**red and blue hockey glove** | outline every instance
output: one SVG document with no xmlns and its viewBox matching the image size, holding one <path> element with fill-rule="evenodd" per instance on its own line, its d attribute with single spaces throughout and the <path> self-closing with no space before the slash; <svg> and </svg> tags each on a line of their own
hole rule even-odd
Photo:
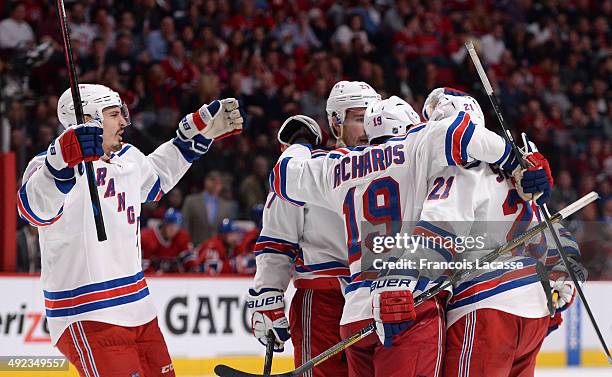
<svg viewBox="0 0 612 377">
<path fill-rule="evenodd" d="M 526 155 L 525 158 L 531 166 L 527 170 L 523 172 L 520 186 L 525 194 L 531 194 L 531 197 L 534 198 L 539 205 L 546 203 L 550 197 L 551 192 L 554 182 L 550 168 L 547 160 L 540 152 L 534 152 Z"/>
<path fill-rule="evenodd" d="M 92 121 L 88 123 L 74 126 L 67 129 L 57 138 L 51 143 L 47 151 L 46 160 L 46 167 L 58 184 L 72 181 L 75 177 L 74 172 L 74 167 L 82 162 L 94 161 L 99 159 L 104 153 L 102 145 L 103 141 L 102 135 L 103 129 L 100 123 L 96 121 Z"/>
<path fill-rule="evenodd" d="M 187 161 L 192 162 L 200 157 L 207 152 L 213 140 L 221 140 L 232 135 L 239 134 L 242 130 L 243 119 L 239 109 L 239 105 L 237 100 L 232 98 L 212 101 L 210 104 L 202 106 L 199 110 L 184 117 L 181 121 L 176 132 L 177 136 L 173 139 L 173 143 L 178 147 Z"/>
<path fill-rule="evenodd" d="M 514 185 L 519 195 L 523 200 L 528 201 L 535 200 L 538 205 L 546 203 L 550 196 L 554 182 L 548 161 L 537 149 L 534 143 L 530 142 L 523 132 L 522 137 L 524 146 L 520 150 L 522 157 L 527 163 L 530 166 L 526 169 L 521 168 L 514 153 L 510 153 L 508 158 L 501 164 L 501 168 L 512 175 L 514 179 Z"/>
<path fill-rule="evenodd" d="M 281 290 L 270 288 L 264 288 L 258 292 L 250 288 L 247 300 L 247 307 L 251 316 L 251 322 L 253 335 L 258 339 L 261 344 L 267 345 L 267 334 L 271 330 L 275 338 L 274 352 L 284 352 L 284 344 L 290 337 L 289 324 L 284 311 L 284 294 Z"/>
<path fill-rule="evenodd" d="M 49 147 L 47 155 L 47 160 L 54 169 L 60 170 L 67 167 L 72 168 L 82 162 L 93 161 L 98 160 L 104 153 L 102 146 L 103 139 L 102 138 L 103 129 L 100 123 L 96 121 L 80 125 L 73 126 L 64 131 Z"/>
<path fill-rule="evenodd" d="M 370 294 L 372 302 L 373 317 L 375 321 L 377 334 L 382 344 L 386 347 L 391 347 L 393 343 L 394 338 L 411 327 L 415 320 L 416 316 L 412 292 L 416 285 L 416 281 L 408 278 L 397 278 L 385 277 L 373 281 L 370 288 Z"/>
</svg>

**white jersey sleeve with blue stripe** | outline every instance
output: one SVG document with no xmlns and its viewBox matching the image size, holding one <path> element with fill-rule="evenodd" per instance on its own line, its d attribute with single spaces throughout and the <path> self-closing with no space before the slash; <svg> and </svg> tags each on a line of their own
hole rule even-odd
<svg viewBox="0 0 612 377">
<path fill-rule="evenodd" d="M 275 288 L 285 291 L 291 280 L 295 260 L 299 251 L 299 240 L 303 230 L 304 220 L 304 211 L 303 207 L 296 206 L 282 200 L 275 193 L 269 193 L 264 209 L 263 216 L 262 230 L 254 248 L 257 267 L 254 283 L 254 289 L 259 290 L 263 288 Z"/>
<path fill-rule="evenodd" d="M 46 153 L 42 153 L 31 160 L 26 169 L 22 181 L 22 185 L 19 190 L 17 196 L 17 204 L 19 216 L 33 226 L 42 227 L 50 225 L 57 221 L 62 216 L 63 210 L 64 200 L 68 191 L 72 188 L 73 183 L 57 181 L 51 174 L 45 164 L 45 157 Z M 77 174 L 73 182 L 81 176 Z"/>
<path fill-rule="evenodd" d="M 510 154 L 510 147 L 505 141 L 503 137 L 481 126 L 477 126 L 472 122 L 468 113 L 461 111 L 454 117 L 449 117 L 439 121 L 432 121 L 427 124 L 429 143 L 438 149 L 433 155 L 438 166 L 462 166 L 475 160 L 496 164 L 502 164 L 507 160 Z"/>
<path fill-rule="evenodd" d="M 143 161 L 143 179 L 141 192 L 142 194 L 141 200 L 144 202 L 157 201 L 166 193 L 175 186 L 192 164 L 186 160 L 173 142 L 169 141 L 160 146 L 150 154 L 145 157 L 142 153 Z"/>
<path fill-rule="evenodd" d="M 309 148 L 303 145 L 295 144 L 284 151 L 270 174 L 270 184 L 272 191 L 282 199 L 295 205 L 302 206 L 306 202 L 324 207 L 329 207 L 332 202 L 329 197 L 331 190 L 329 171 L 333 167 L 329 157 L 317 158 L 311 159 L 311 152 Z"/>
</svg>

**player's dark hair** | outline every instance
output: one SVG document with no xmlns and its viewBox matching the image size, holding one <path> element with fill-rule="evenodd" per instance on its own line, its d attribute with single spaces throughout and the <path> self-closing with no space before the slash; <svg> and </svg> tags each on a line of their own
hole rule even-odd
<svg viewBox="0 0 612 377">
<path fill-rule="evenodd" d="M 386 143 L 389 139 L 393 137 L 394 136 L 380 136 L 370 141 L 370 145 L 378 145 Z"/>
</svg>

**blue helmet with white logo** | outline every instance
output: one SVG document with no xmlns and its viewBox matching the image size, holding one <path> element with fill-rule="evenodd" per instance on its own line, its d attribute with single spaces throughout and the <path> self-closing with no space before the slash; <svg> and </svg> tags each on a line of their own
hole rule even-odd
<svg viewBox="0 0 612 377">
<path fill-rule="evenodd" d="M 173 208 L 170 208 L 165 211 L 163 216 L 162 221 L 165 224 L 174 224 L 181 225 L 183 221 L 182 215 L 180 211 Z"/>
<path fill-rule="evenodd" d="M 218 233 L 220 234 L 224 234 L 232 232 L 240 231 L 241 230 L 236 224 L 234 221 L 228 218 L 226 218 L 222 220 L 222 221 L 219 225 L 218 229 Z"/>
</svg>

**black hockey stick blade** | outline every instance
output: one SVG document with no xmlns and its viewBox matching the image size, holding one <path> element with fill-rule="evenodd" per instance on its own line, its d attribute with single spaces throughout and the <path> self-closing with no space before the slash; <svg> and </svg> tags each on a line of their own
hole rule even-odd
<svg viewBox="0 0 612 377">
<path fill-rule="evenodd" d="M 242 371 L 236 369 L 226 365 L 221 364 L 216 366 L 214 370 L 216 375 L 222 377 L 283 377 L 295 377 L 299 375 L 294 372 L 296 371 L 287 372 L 279 374 L 272 374 L 266 375 L 258 374 L 254 374 Z"/>
<path fill-rule="evenodd" d="M 372 322 L 349 337 L 345 339 L 311 359 L 302 364 L 301 366 L 291 371 L 285 373 L 265 375 L 243 372 L 225 365 L 217 365 L 215 368 L 215 373 L 221 377 L 295 377 L 300 376 L 311 369 L 347 348 L 363 339 L 376 331 L 375 323 Z"/>
</svg>

